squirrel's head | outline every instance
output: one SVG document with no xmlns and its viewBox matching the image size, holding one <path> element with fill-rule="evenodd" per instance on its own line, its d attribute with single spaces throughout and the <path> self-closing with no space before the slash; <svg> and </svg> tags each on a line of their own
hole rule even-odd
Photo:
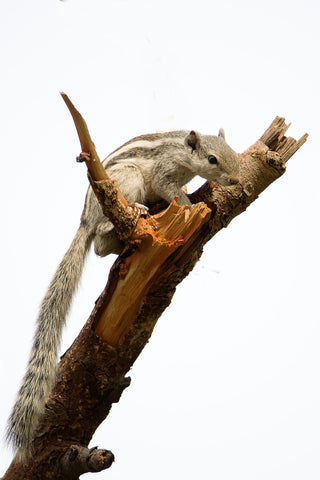
<svg viewBox="0 0 320 480">
<path fill-rule="evenodd" d="M 185 146 L 190 150 L 190 164 L 195 174 L 209 180 L 215 181 L 224 186 L 233 185 L 239 183 L 239 165 L 238 154 L 226 143 L 224 130 L 220 128 L 218 136 L 211 136 L 201 135 L 197 132 L 191 131 L 185 139 Z"/>
</svg>

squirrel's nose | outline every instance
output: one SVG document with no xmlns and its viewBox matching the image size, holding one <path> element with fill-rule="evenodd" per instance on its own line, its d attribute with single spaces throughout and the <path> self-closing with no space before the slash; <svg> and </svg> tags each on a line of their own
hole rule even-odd
<svg viewBox="0 0 320 480">
<path fill-rule="evenodd" d="M 229 184 L 231 185 L 235 185 L 239 183 L 239 178 L 237 177 L 229 177 Z"/>
</svg>

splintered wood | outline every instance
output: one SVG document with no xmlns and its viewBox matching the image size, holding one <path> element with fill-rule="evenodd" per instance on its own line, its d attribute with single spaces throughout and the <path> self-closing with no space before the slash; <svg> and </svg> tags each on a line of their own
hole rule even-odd
<svg viewBox="0 0 320 480">
<path fill-rule="evenodd" d="M 163 271 L 163 267 L 170 255 L 180 247 L 186 244 L 205 222 L 210 218 L 211 210 L 204 204 L 199 204 L 193 207 L 181 207 L 174 201 L 165 211 L 153 217 L 140 218 L 133 236 L 132 240 L 137 242 L 136 250 L 125 260 L 126 267 L 122 276 L 118 281 L 110 299 L 105 309 L 101 314 L 95 329 L 96 333 L 109 344 L 116 347 L 122 342 L 132 323 L 140 309 L 143 301 L 149 291 L 150 286 L 157 282 Z M 167 265 L 166 269 L 167 273 L 171 265 Z"/>
<path fill-rule="evenodd" d="M 135 246 L 130 256 L 123 260 L 124 264 L 112 293 L 95 324 L 95 332 L 111 346 L 117 347 L 123 340 L 138 313 L 151 285 L 157 281 L 169 256 L 180 247 L 186 244 L 190 239 L 210 217 L 211 211 L 204 203 L 193 206 L 179 206 L 175 201 L 163 212 L 154 216 L 141 217 L 138 209 L 128 203 L 122 195 L 115 181 L 110 179 L 100 161 L 85 121 L 65 93 L 61 93 L 63 98 L 73 118 L 79 136 L 82 152 L 80 159 L 86 162 L 88 169 L 90 182 L 106 216 L 112 221 L 121 239 L 128 241 Z"/>
<path fill-rule="evenodd" d="M 285 137 L 285 134 L 291 124 L 286 124 L 284 118 L 277 116 L 275 119 L 261 137 L 260 141 L 270 148 L 269 149 L 278 153 L 281 157 L 284 162 L 287 162 L 292 156 L 306 141 L 308 137 L 307 133 L 302 136 L 298 141 L 291 137 Z"/>
</svg>

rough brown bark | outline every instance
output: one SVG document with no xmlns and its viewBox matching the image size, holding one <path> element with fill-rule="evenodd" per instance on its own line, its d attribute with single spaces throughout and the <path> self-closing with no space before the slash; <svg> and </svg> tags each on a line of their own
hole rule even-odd
<svg viewBox="0 0 320 480">
<path fill-rule="evenodd" d="M 161 314 L 170 303 L 176 287 L 192 269 L 200 257 L 205 243 L 217 232 L 228 225 L 233 218 L 243 212 L 265 188 L 284 173 L 286 162 L 306 140 L 306 134 L 298 141 L 284 136 L 287 126 L 283 118 L 277 117 L 260 139 L 240 156 L 240 184 L 232 187 L 223 187 L 209 181 L 191 196 L 193 202 L 205 202 L 195 207 L 180 207 L 173 203 L 168 210 L 139 220 L 131 241 L 112 267 L 106 287 L 100 296 L 89 319 L 74 343 L 61 359 L 56 385 L 46 405 L 46 413 L 36 433 L 33 459 L 23 464 L 18 464 L 13 461 L 3 479 L 76 479 L 82 473 L 89 471 L 82 455 L 73 453 L 85 449 L 85 458 L 89 457 L 87 446 L 95 430 L 108 414 L 113 403 L 118 401 L 123 390 L 131 381 L 125 376 L 151 336 L 154 327 Z M 106 466 L 111 466 L 112 454 L 108 451 Z M 135 288 L 139 282 L 143 283 L 138 296 Z M 154 257 L 153 248 L 160 254 Z"/>
</svg>

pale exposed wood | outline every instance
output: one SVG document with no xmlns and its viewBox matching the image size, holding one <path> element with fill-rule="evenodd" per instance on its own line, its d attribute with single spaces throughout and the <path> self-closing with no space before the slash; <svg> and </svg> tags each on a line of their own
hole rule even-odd
<svg viewBox="0 0 320 480">
<path fill-rule="evenodd" d="M 265 145 L 269 146 L 270 149 L 274 150 L 279 141 L 284 135 L 288 129 L 290 125 L 285 123 L 285 118 L 277 116 L 268 128 L 264 133 L 260 139 Z"/>
<path fill-rule="evenodd" d="M 117 347 L 123 340 L 125 335 L 129 330 L 133 321 L 141 307 L 142 301 L 149 288 L 158 277 L 163 264 L 175 250 L 188 242 L 191 236 L 210 218 L 211 210 L 204 204 L 199 204 L 193 207 L 185 206 L 179 206 L 174 200 L 166 211 L 151 218 L 140 218 L 133 239 L 138 240 L 136 249 L 130 256 L 130 268 L 117 283 L 107 307 L 100 317 L 95 329 L 96 333 L 111 346 Z"/>
<path fill-rule="evenodd" d="M 308 137 L 308 134 L 304 134 L 297 142 L 294 138 L 290 137 L 287 138 L 287 141 L 282 144 L 277 151 L 281 157 L 284 161 L 288 161 L 293 155 L 306 141 Z"/>
<path fill-rule="evenodd" d="M 84 155 L 83 158 L 87 164 L 88 170 L 92 178 L 97 181 L 101 180 L 108 179 L 106 172 L 101 163 L 97 154 L 95 146 L 91 139 L 90 134 L 85 121 L 82 116 L 65 93 L 61 92 L 61 95 L 67 106 L 71 114 L 75 124 L 80 142 L 82 151 Z"/>
<path fill-rule="evenodd" d="M 260 141 L 270 148 L 269 149 L 278 152 L 284 162 L 287 162 L 296 151 L 304 144 L 308 137 L 308 134 L 304 134 L 298 141 L 291 137 L 285 137 L 284 133 L 285 134 L 291 124 L 286 124 L 284 118 L 280 117 L 276 117 L 269 127 L 264 133 L 260 139 Z"/>
</svg>

